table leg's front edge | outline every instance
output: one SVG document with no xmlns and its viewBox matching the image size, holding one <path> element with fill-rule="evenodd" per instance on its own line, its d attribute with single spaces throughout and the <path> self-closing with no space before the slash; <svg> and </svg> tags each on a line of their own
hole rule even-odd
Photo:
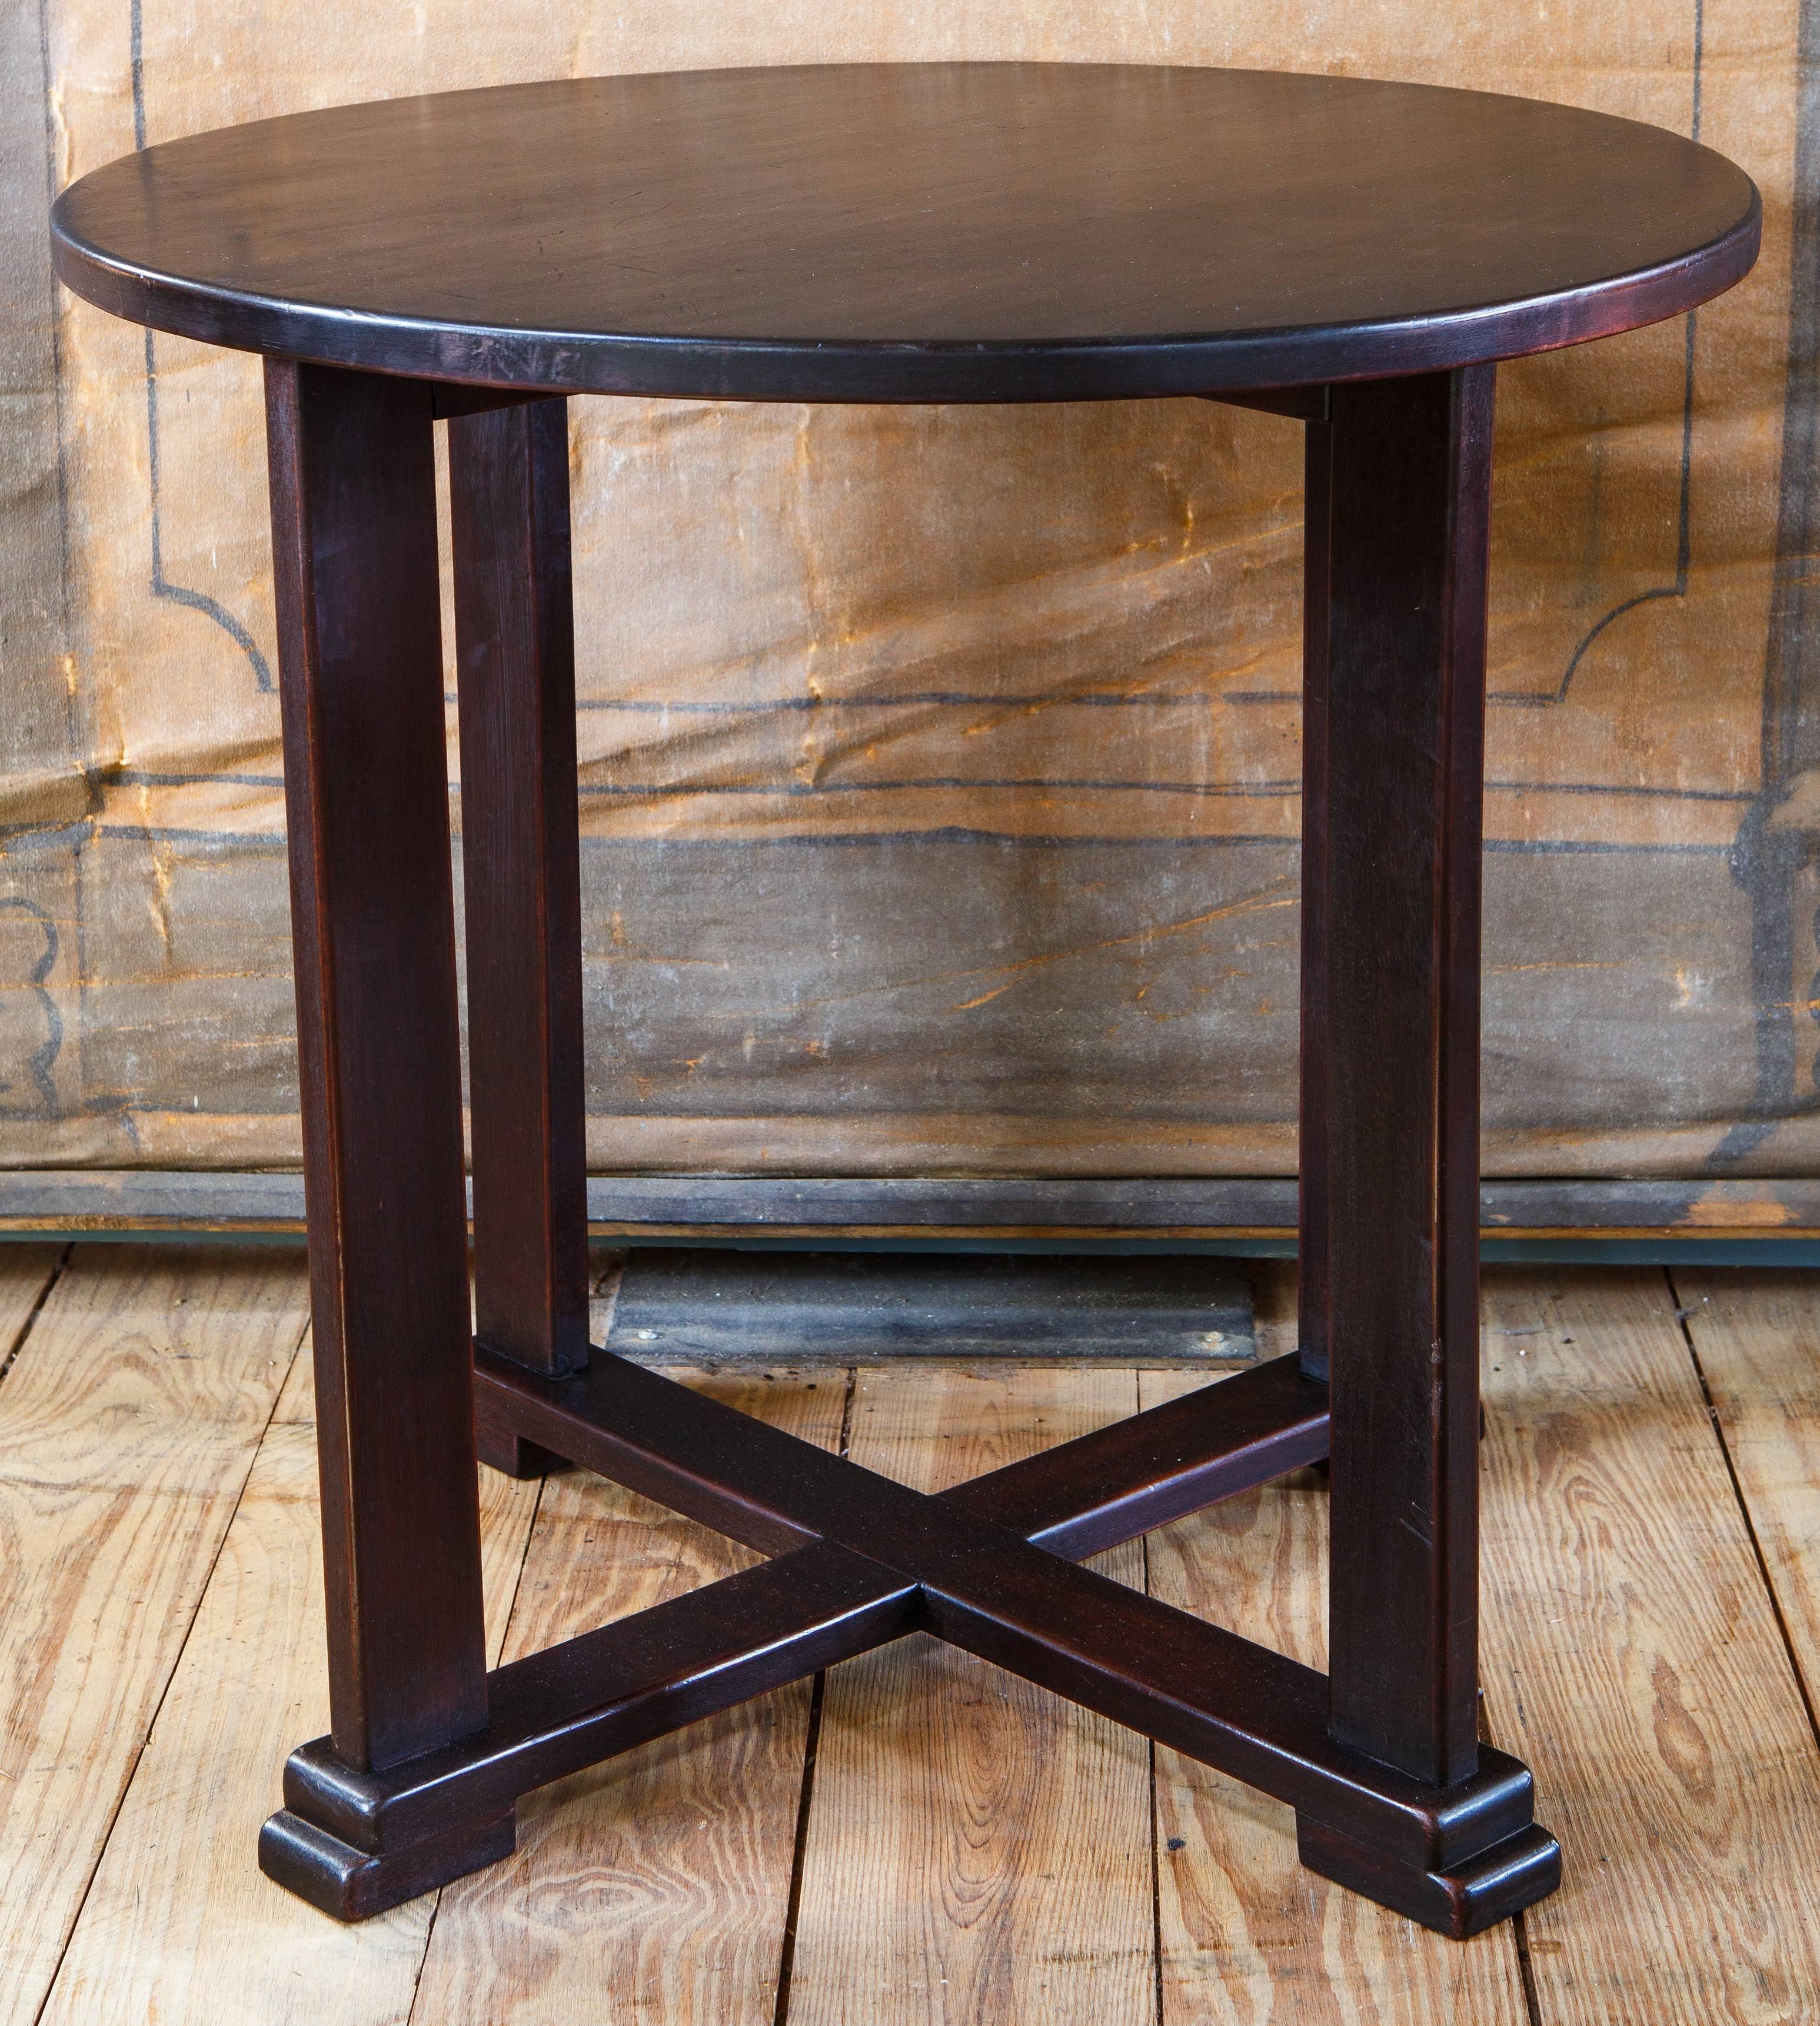
<svg viewBox="0 0 1820 2026">
<path fill-rule="evenodd" d="M 1494 368 L 1489 366 L 1333 389 L 1328 422 L 1308 426 L 1305 714 L 1301 1323 L 1306 1365 L 1330 1377 L 1330 1731 L 1336 1742 L 1442 1791 L 1471 1778 L 1482 1757 L 1478 1734 L 1478 1197 L 1481 820 L 1486 606 Z M 1559 1845 L 1533 1823 L 1439 1872 L 1304 1815 L 1298 1818 L 1301 1856 L 1312 1869 L 1446 1933 L 1472 1933 L 1552 1891 L 1560 1877 Z"/>
<path fill-rule="evenodd" d="M 422 384 L 275 359 L 267 362 L 267 411 L 314 1343 L 331 1717 L 335 1752 L 355 1769 L 397 1764 L 484 1728 L 488 1709 L 473 1412 L 459 1037 L 442 685 L 431 398 Z M 264 1866 L 319 1905 L 371 1905 L 376 1874 L 301 1822 L 279 1816 L 260 1842 Z M 391 1877 L 419 1881 L 452 1857 L 419 1851 Z M 494 1822 L 468 1831 L 463 1848 L 496 1850 L 510 1830 Z"/>
</svg>

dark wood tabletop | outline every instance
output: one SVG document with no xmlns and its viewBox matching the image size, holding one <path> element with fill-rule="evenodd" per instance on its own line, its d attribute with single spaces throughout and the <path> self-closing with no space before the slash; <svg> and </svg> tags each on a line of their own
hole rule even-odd
<svg viewBox="0 0 1820 2026">
<path fill-rule="evenodd" d="M 1514 97 L 1335 77 L 1181 68 L 1020 63 L 750 68 L 528 83 L 311 112 L 160 144 L 86 175 L 60 197 L 53 217 L 58 272 L 74 292 L 127 319 L 220 344 L 334 363 L 494 385 L 759 399 L 993 400 L 1132 396 L 1295 385 L 1454 367 L 1592 339 L 1682 311 L 1737 282 L 1756 257 L 1760 203 L 1749 177 L 1713 151 L 1652 126 Z"/>
</svg>

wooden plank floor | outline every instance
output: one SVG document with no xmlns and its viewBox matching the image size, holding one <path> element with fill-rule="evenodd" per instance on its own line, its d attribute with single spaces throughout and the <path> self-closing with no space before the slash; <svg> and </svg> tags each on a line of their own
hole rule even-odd
<svg viewBox="0 0 1820 2026">
<path fill-rule="evenodd" d="M 879 2026 L 1082 2021 L 1085 2026 L 1791 2026 L 1820 2015 L 1820 1275 L 1508 1268 L 1487 1276 L 1484 1663 L 1487 1735 L 1529 1759 L 1567 1858 L 1563 1891 L 1526 1917 L 1460 1948 L 1302 1873 L 1287 1811 L 951 1649 L 915 1637 L 531 1798 L 514 1860 L 359 1928 L 338 1928 L 263 1881 L 252 1852 L 286 1748 L 326 1726 L 304 1271 L 300 1253 L 95 1247 L 0 1251 L 0 2026 Z M 1172 1372 L 911 1367 L 694 1378 L 739 1406 L 919 1486 L 948 1483 L 1135 1410 L 1195 1382 Z M 522 1486 L 481 1472 L 490 1644 L 510 1656 L 676 1593 L 750 1559 L 715 1536 L 578 1473 Z M 1305 1472 L 1101 1558 L 1109 1574 L 1318 1663 L 1324 1645 L 1324 1495 Z M 1266 1352 L 1288 1346 L 1280 1287 L 1260 1314 Z"/>
</svg>

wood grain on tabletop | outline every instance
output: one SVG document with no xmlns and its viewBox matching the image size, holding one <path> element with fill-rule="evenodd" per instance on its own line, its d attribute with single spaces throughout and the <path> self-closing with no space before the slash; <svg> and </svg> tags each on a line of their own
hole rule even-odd
<svg viewBox="0 0 1820 2026">
<path fill-rule="evenodd" d="M 1541 1818 L 1560 1836 L 1566 1858 L 1562 1890 L 1526 1914 L 1529 1950 L 1542 2018 L 1582 2026 L 1704 2026 L 1810 2020 L 1820 1978 L 1820 1758 L 1662 1271 L 1534 1268 L 1496 1272 L 1487 1283 L 1483 1663 L 1489 1720 L 1498 1741 L 1532 1765 Z"/>
<path fill-rule="evenodd" d="M 526 2026 L 558 2019 L 633 2017 L 709 2026 L 769 2026 L 774 2020 L 809 1724 L 810 1684 L 801 1682 L 572 1777 L 520 1802 L 516 1856 L 444 1889 L 412 2018 L 421 2026 Z M 750 1566 L 758 1558 L 719 1535 L 583 1472 L 547 1479 L 506 1640 L 508 1661 Z M 715 1397 L 831 1449 L 838 1446 L 846 1398 L 844 1373 L 695 1377 Z"/>
<path fill-rule="evenodd" d="M 1303 2026 L 1524 2026 L 1527 2019 L 1513 1931 L 1507 1923 L 1463 1944 L 1446 1939 L 1302 1869 L 1297 1858 L 1294 1811 L 1196 1762 L 1159 1746 L 1156 1755 L 1162 2026 L 1291 2020 Z M 1147 1542 L 1151 1594 L 1317 1667 L 1325 1664 L 1327 1490 L 1314 1472 L 1299 1472 L 1154 1533 Z M 1153 1406 L 1202 1383 L 1199 1373 L 1140 1374 L 1143 1405 Z"/>
<path fill-rule="evenodd" d="M 0 1387 L 0 1858 L 9 1885 L 0 1923 L 0 2021 L 29 2021 L 38 2015 L 186 1637 L 308 1320 L 307 1284 L 299 1254 L 237 1249 L 158 1251 L 109 1244 L 79 1249 L 60 1274 Z"/>
<path fill-rule="evenodd" d="M 1096 2025 L 1149 2017 L 1155 2006 L 1149 1751 L 1143 1739 L 949 1646 L 916 1635 L 831 1671 L 827 1682 L 801 1875 L 790 2007 L 791 2026 L 891 2026 L 906 2019 Z M 936 1490 L 1130 1414 L 1138 1403 L 1130 1371 L 983 1367 L 945 1371 L 860 1371 L 856 1387 L 850 1453 L 857 1462 L 927 1490 Z M 1141 1585 L 1142 1545 L 1132 1542 L 1096 1559 L 1094 1567 Z"/>
<path fill-rule="evenodd" d="M 1661 128 L 1517 97 L 1314 74 L 1114 64 L 966 63 L 753 68 L 563 79 L 321 109 L 168 142 L 96 170 L 62 193 L 52 220 L 57 273 L 72 289 L 118 315 L 213 343 L 426 377 L 580 390 L 794 400 L 1036 400 L 1189 392 L 1439 369 L 1600 336 L 1681 311 L 1737 280 L 1756 258 L 1760 204 L 1750 179 L 1724 157 Z"/>
</svg>

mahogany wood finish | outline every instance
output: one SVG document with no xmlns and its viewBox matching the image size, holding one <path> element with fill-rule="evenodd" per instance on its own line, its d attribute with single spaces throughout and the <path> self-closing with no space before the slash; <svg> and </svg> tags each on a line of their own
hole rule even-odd
<svg viewBox="0 0 1820 2026">
<path fill-rule="evenodd" d="M 1306 1380 L 1293 1358 L 1274 1359 L 1177 1401 L 1128 1418 L 1095 1435 L 986 1474 L 942 1495 L 980 1519 L 1015 1528 L 1037 1545 L 1079 1560 L 1324 1457 L 1329 1449 L 1327 1388 Z"/>
<path fill-rule="evenodd" d="M 1328 988 L 1329 629 L 1332 607 L 1331 571 L 1332 435 L 1329 390 L 1323 389 L 1323 413 L 1305 428 L 1303 668 L 1302 727 L 1301 915 L 1298 1177 L 1298 1345 L 1304 1372 L 1324 1381 L 1330 1373 L 1330 1247 L 1328 1161 Z"/>
<path fill-rule="evenodd" d="M 956 63 L 756 68 L 544 82 L 305 112 L 161 144 L 97 171 L 63 193 L 53 215 L 57 270 L 71 288 L 120 315 L 208 342 L 439 380 L 560 391 L 812 400 L 998 401 L 1188 395 L 1435 370 L 1583 341 L 1678 312 L 1736 282 L 1756 257 L 1760 206 L 1751 179 L 1721 156 L 1658 127 L 1509 96 L 1324 76 L 1126 65 Z"/>
<path fill-rule="evenodd" d="M 1450 1932 L 1472 1932 L 1551 1888 L 1559 1873 L 1555 1842 L 1533 1824 L 1533 1785 L 1525 1768 L 1487 1748 L 1468 1774 L 1441 1788 L 1403 1775 L 1330 1739 L 1326 1680 L 1310 1669 L 1068 1562 L 1319 1457 L 1326 1444 L 1321 1394 L 1288 1357 L 932 1498 L 892 1483 L 606 1352 L 578 1379 L 554 1383 L 481 1352 L 476 1376 L 507 1426 L 776 1557 L 757 1569 L 496 1672 L 487 1732 L 383 1775 L 353 1773 L 325 1739 L 294 1754 L 286 1770 L 286 1810 L 267 1830 L 267 1867 L 330 1912 L 363 1914 L 422 1889 L 426 1862 L 446 1851 L 452 1876 L 473 1866 L 458 1836 L 485 1828 L 528 1788 L 912 1629 L 932 1631 L 1291 1801 L 1313 1827 L 1311 1861 L 1328 1869 L 1358 1847 L 1371 1853 L 1373 1895 Z"/>
<path fill-rule="evenodd" d="M 1110 66 L 941 64 L 741 71 L 529 85 L 300 115 L 146 149 L 65 191 L 53 218 L 59 272 L 79 293 L 135 321 L 266 353 L 330 1633 L 333 1734 L 294 1753 L 260 1855 L 271 1874 L 341 1918 L 374 1913 L 510 1851 L 516 1799 L 536 1785 L 913 1628 L 933 1631 L 1290 1802 L 1309 1866 L 1446 1933 L 1467 1935 L 1552 1890 L 1560 1866 L 1523 1766 L 1476 1741 L 1477 1100 L 1480 756 L 1494 362 L 1680 313 L 1739 279 L 1756 256 L 1757 193 L 1730 162 L 1656 128 L 1514 98 L 1332 78 Z M 941 1495 L 926 1497 L 586 1344 L 575 756 L 564 394 L 586 391 L 834 400 L 1032 400 L 1194 394 L 1282 414 L 1307 431 L 1301 1351 Z M 774 1557 L 746 1574 L 484 1674 L 473 1457 L 523 1472 L 568 1458 L 661 1500 Z M 1324 1456 L 1333 1495 L 1330 1677 L 1077 1566 L 1078 1558 Z M 463 1253 L 459 1054 L 439 657 L 431 427 L 451 428 L 468 915 L 478 1340 L 470 1350 Z"/>
<path fill-rule="evenodd" d="M 1303 1187 L 1322 1192 L 1313 1206 L 1335 1402 L 1330 1644 L 1335 1735 L 1420 1778 L 1444 1785 L 1468 1771 L 1476 1755 L 1479 910 L 1483 674 L 1494 368 L 1335 389 L 1328 451 L 1324 706 L 1317 709 L 1323 778 L 1304 790 L 1322 840 L 1313 867 L 1320 947 L 1302 1020 L 1317 1030 L 1317 1100 L 1303 1114 L 1303 1141 L 1316 1148 Z"/>
<path fill-rule="evenodd" d="M 569 520 L 567 403 L 557 399 L 462 416 L 448 423 L 461 738 L 476 1334 L 479 1342 L 538 1371 L 562 1375 L 587 1362 L 588 1306 L 577 742 Z M 484 1450 L 487 1461 L 516 1471 L 529 1466 Z"/>
<path fill-rule="evenodd" d="M 486 1721 L 478 1511 L 470 1460 L 472 1410 L 455 962 L 444 731 L 432 420 L 428 390 L 409 382 L 273 359 L 267 365 L 267 415 L 329 1626 L 335 1748 L 352 1766 L 382 1767 L 447 1743 Z"/>
</svg>

